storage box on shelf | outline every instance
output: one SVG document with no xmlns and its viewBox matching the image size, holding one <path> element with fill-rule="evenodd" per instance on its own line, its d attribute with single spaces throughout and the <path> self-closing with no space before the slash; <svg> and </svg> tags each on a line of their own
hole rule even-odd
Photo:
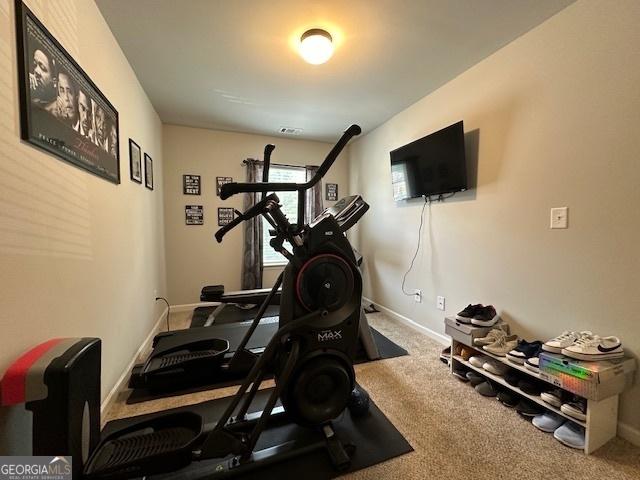
<svg viewBox="0 0 640 480">
<path fill-rule="evenodd" d="M 452 338 L 451 347 L 452 355 L 451 370 L 456 362 L 479 373 L 498 384 L 584 427 L 585 431 L 585 453 L 589 454 L 615 437 L 617 429 L 618 405 L 618 395 L 630 384 L 635 366 L 634 359 L 625 359 L 620 362 L 575 362 L 560 355 L 554 355 L 554 364 L 549 360 L 543 365 L 545 353 L 541 357 L 541 366 L 540 373 L 531 371 L 502 357 L 494 355 L 473 344 L 474 339 L 486 336 L 493 327 L 482 328 L 458 322 L 455 318 L 447 317 L 445 321 L 445 332 Z M 559 409 L 547 404 L 538 396 L 526 394 L 518 388 L 507 383 L 504 378 L 472 365 L 454 353 L 459 343 L 475 350 L 531 377 L 538 379 L 587 399 L 586 422 L 581 422 L 565 414 Z M 571 373 L 581 372 L 584 380 L 571 375 Z M 559 370 L 557 362 L 568 368 Z M 598 365 L 603 363 L 615 364 L 599 367 Z M 578 382 L 583 382 L 589 385 L 582 385 Z M 592 375 L 586 375 L 587 370 Z"/>
</svg>

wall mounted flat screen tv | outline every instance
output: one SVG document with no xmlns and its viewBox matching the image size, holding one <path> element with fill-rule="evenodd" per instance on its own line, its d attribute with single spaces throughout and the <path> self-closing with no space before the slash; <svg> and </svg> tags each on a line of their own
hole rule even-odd
<svg viewBox="0 0 640 480">
<path fill-rule="evenodd" d="M 426 196 L 439 195 L 467 190 L 467 180 L 465 156 L 463 121 L 454 124 L 390 152 L 393 192 L 395 201 Z"/>
</svg>

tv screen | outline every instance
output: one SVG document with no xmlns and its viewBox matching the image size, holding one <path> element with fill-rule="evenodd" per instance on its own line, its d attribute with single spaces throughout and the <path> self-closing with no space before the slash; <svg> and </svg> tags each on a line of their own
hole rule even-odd
<svg viewBox="0 0 640 480">
<path fill-rule="evenodd" d="M 438 195 L 467 190 L 467 186 L 463 122 L 461 121 L 390 152 L 393 193 L 396 201 L 424 196 Z"/>
</svg>

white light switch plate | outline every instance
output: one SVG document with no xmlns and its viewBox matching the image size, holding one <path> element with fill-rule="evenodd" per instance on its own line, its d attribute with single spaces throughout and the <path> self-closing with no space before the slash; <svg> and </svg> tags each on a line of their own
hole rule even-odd
<svg viewBox="0 0 640 480">
<path fill-rule="evenodd" d="M 445 297 L 441 296 L 438 296 L 437 299 L 437 308 L 440 310 L 444 311 L 445 309 Z"/>
<path fill-rule="evenodd" d="M 555 208 L 551 208 L 550 223 L 550 229 L 564 229 L 568 228 L 568 207 L 559 207 Z"/>
</svg>

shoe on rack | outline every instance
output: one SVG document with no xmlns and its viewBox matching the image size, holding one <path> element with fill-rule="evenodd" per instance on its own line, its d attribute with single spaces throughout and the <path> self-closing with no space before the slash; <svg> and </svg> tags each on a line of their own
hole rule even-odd
<svg viewBox="0 0 640 480">
<path fill-rule="evenodd" d="M 485 355 L 480 355 L 476 353 L 475 355 L 469 358 L 469 363 L 475 367 L 479 368 L 483 368 L 484 363 L 486 363 L 490 358 L 489 356 Z"/>
<path fill-rule="evenodd" d="M 517 335 L 512 335 L 508 336 L 502 337 L 495 342 L 489 345 L 482 346 L 484 350 L 495 355 L 504 357 L 506 353 L 512 350 L 517 346 L 518 340 Z"/>
<path fill-rule="evenodd" d="M 569 402 L 561 404 L 560 410 L 564 413 L 578 420 L 582 421 L 586 421 L 586 412 L 587 404 L 586 399 L 580 397 L 574 396 Z"/>
<path fill-rule="evenodd" d="M 567 421 L 554 432 L 554 438 L 566 445 L 572 448 L 580 449 L 584 449 L 585 443 L 585 429 L 579 425 L 571 421 Z"/>
<path fill-rule="evenodd" d="M 524 377 L 525 376 L 516 370 L 509 370 L 504 376 L 504 378 L 507 383 L 512 386 L 517 387 L 519 383 Z"/>
<path fill-rule="evenodd" d="M 497 390 L 491 382 L 487 381 L 485 381 L 475 386 L 475 390 L 482 395 L 488 397 L 496 397 L 497 393 Z"/>
<path fill-rule="evenodd" d="M 451 347 L 448 347 L 443 350 L 442 351 L 439 356 L 440 359 L 444 364 L 449 365 L 451 356 Z"/>
<path fill-rule="evenodd" d="M 533 425 L 540 430 L 547 433 L 552 433 L 565 423 L 567 421 L 564 417 L 552 412 L 548 411 L 540 415 L 535 416 L 532 421 Z"/>
<path fill-rule="evenodd" d="M 460 355 L 465 361 L 468 361 L 473 355 L 477 355 L 477 352 L 471 348 L 466 346 L 462 346 L 461 348 Z"/>
<path fill-rule="evenodd" d="M 452 374 L 465 383 L 469 381 L 465 374 L 469 371 L 466 368 L 460 365 L 455 365 L 452 371 Z"/>
<path fill-rule="evenodd" d="M 575 359 L 587 361 L 594 361 L 620 358 L 624 357 L 624 351 L 620 339 L 614 336 L 602 337 L 595 335 L 584 335 L 571 345 L 561 350 L 562 354 Z"/>
<path fill-rule="evenodd" d="M 474 387 L 479 384 L 486 381 L 487 379 L 483 376 L 476 372 L 471 370 L 466 373 L 466 377 L 469 381 L 470 384 Z"/>
<path fill-rule="evenodd" d="M 541 399 L 547 403 L 557 408 L 561 408 L 563 401 L 566 396 L 565 392 L 559 388 L 553 388 L 546 391 L 541 392 L 540 395 Z"/>
<path fill-rule="evenodd" d="M 493 359 L 489 359 L 488 361 L 483 364 L 482 368 L 490 373 L 495 374 L 493 375 L 503 376 L 509 371 L 509 367 L 501 362 L 497 360 Z"/>
<path fill-rule="evenodd" d="M 543 408 L 535 403 L 527 399 L 523 398 L 518 403 L 516 407 L 516 411 L 523 416 L 528 417 L 534 417 L 541 414 L 545 412 Z"/>
<path fill-rule="evenodd" d="M 565 331 L 558 336 L 554 338 L 549 340 L 543 344 L 542 349 L 545 351 L 553 353 L 561 353 L 562 349 L 566 348 L 571 345 L 584 335 L 592 335 L 592 332 L 588 331 L 578 332 L 569 331 Z"/>
<path fill-rule="evenodd" d="M 456 314 L 455 317 L 456 320 L 462 323 L 470 324 L 474 316 L 478 313 L 480 308 L 483 308 L 482 304 L 474 304 L 476 305 L 469 304 L 466 308 Z"/>
<path fill-rule="evenodd" d="M 543 387 L 541 383 L 533 379 L 523 378 L 518 383 L 518 388 L 525 393 L 530 395 L 537 396 L 541 394 Z"/>
<path fill-rule="evenodd" d="M 539 372 L 539 356 L 535 356 L 530 358 L 529 358 L 525 361 L 524 365 L 526 369 L 534 373 L 538 374 Z"/>
<path fill-rule="evenodd" d="M 480 308 L 472 318 L 471 323 L 476 326 L 484 327 L 488 327 L 492 326 L 496 324 L 500 318 L 495 309 L 492 305 L 488 305 Z"/>
<path fill-rule="evenodd" d="M 542 345 L 541 341 L 528 342 L 525 340 L 520 340 L 515 348 L 506 354 L 507 359 L 515 363 L 523 365 L 527 359 L 534 356 L 538 356 L 541 350 Z"/>
<path fill-rule="evenodd" d="M 521 397 L 515 393 L 508 390 L 503 390 L 497 393 L 497 399 L 504 405 L 509 408 L 515 408 L 519 402 Z"/>
<path fill-rule="evenodd" d="M 484 337 L 479 338 L 475 338 L 473 342 L 475 346 L 480 346 L 489 345 L 493 343 L 502 337 L 507 336 L 506 330 L 508 328 L 506 324 L 500 324 L 494 328 Z"/>
</svg>

